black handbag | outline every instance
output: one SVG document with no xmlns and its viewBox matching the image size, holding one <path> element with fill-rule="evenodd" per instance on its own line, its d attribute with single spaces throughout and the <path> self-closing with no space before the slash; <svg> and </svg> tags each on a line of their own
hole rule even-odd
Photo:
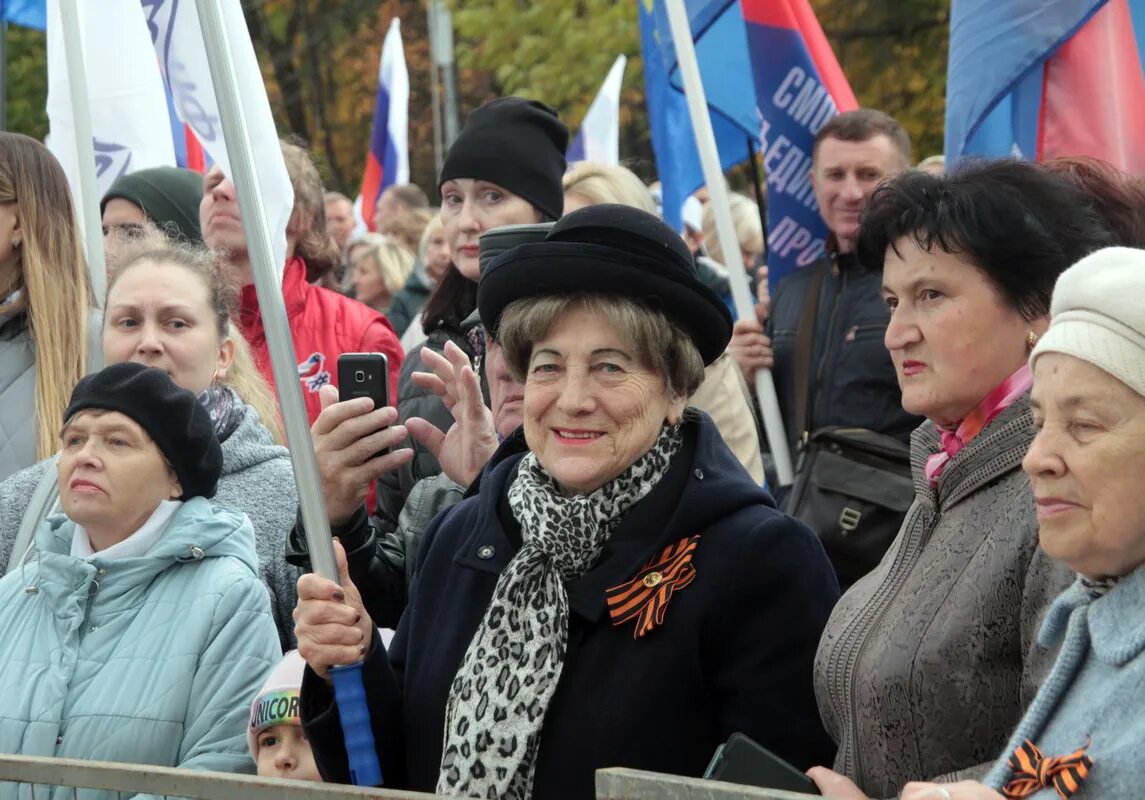
<svg viewBox="0 0 1145 800">
<path fill-rule="evenodd" d="M 827 427 L 811 432 L 811 376 L 812 342 L 822 284 L 829 264 L 817 267 L 804 302 L 795 345 L 795 365 L 797 429 L 803 433 L 794 484 L 782 503 L 785 512 L 807 524 L 819 537 L 835 569 L 841 586 L 847 588 L 877 565 L 896 536 L 914 497 L 909 446 L 896 439 L 865 428 Z"/>
<path fill-rule="evenodd" d="M 808 525 L 819 537 L 836 571 L 841 586 L 845 589 L 876 566 L 894 539 L 913 500 L 914 490 L 909 461 L 909 448 L 897 439 L 867 429 L 834 427 L 821 429 L 810 435 L 802 450 L 795 482 L 786 499 L 785 511 Z"/>
</svg>

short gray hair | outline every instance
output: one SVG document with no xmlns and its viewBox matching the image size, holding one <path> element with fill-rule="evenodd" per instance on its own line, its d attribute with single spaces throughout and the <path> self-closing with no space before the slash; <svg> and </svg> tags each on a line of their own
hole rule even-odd
<svg viewBox="0 0 1145 800">
<path fill-rule="evenodd" d="M 515 300 L 502 313 L 497 337 L 504 351 L 508 368 L 517 381 L 524 384 L 534 344 L 548 334 L 557 320 L 567 311 L 580 308 L 601 314 L 614 331 L 634 348 L 636 357 L 643 366 L 662 375 L 672 396 L 689 397 L 698 389 L 704 378 L 704 362 L 696 346 L 686 332 L 662 312 L 629 298 L 591 294 L 576 294 Z"/>
</svg>

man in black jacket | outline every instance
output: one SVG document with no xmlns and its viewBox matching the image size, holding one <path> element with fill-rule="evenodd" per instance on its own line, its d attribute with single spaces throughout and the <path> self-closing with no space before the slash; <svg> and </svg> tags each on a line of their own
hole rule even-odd
<svg viewBox="0 0 1145 800">
<path fill-rule="evenodd" d="M 904 412 L 895 372 L 883 339 L 890 315 L 881 293 L 881 275 L 860 265 L 855 252 L 861 213 L 879 183 L 909 167 L 911 146 L 908 134 L 891 116 L 877 110 L 862 109 L 837 115 L 822 127 L 815 138 L 811 179 L 819 209 L 831 233 L 827 255 L 815 265 L 795 272 L 779 284 L 769 307 L 756 307 L 761 319 L 738 320 L 730 349 L 751 384 L 756 368 L 772 368 L 786 433 L 795 453 L 804 432 L 798 425 L 795 346 L 800 327 L 813 324 L 806 431 L 828 426 L 864 427 L 906 441 L 922 419 Z M 816 273 L 824 271 L 814 320 L 800 319 Z"/>
</svg>

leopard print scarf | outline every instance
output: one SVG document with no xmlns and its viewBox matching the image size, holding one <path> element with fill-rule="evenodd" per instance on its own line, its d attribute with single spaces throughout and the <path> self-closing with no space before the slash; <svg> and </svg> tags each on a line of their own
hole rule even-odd
<svg viewBox="0 0 1145 800">
<path fill-rule="evenodd" d="M 534 768 L 545 715 L 561 674 L 568 639 L 569 603 L 565 584 L 583 576 L 598 559 L 608 538 L 622 516 L 661 480 L 683 440 L 677 427 L 664 427 L 652 448 L 616 478 L 590 495 L 562 496 L 554 479 L 541 467 L 532 453 L 525 455 L 508 495 L 510 507 L 522 530 L 522 546 L 502 572 L 482 622 L 473 637 L 451 687 L 446 712 L 443 753 L 436 791 L 440 795 L 523 800 L 531 796 Z"/>
</svg>

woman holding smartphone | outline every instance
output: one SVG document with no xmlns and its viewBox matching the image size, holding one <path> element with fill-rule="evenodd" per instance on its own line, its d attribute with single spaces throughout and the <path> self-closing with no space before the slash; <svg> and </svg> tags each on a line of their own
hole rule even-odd
<svg viewBox="0 0 1145 800">
<path fill-rule="evenodd" d="M 337 392 L 326 388 L 320 396 L 323 410 L 312 430 L 331 527 L 347 549 L 351 572 L 357 582 L 370 569 L 368 585 L 376 587 L 381 603 L 370 611 L 380 626 L 395 625 L 406 603 L 405 561 L 416 557 L 416 537 L 398 535 L 399 517 L 416 482 L 439 474 L 442 468 L 428 445 L 435 431 L 448 431 L 455 421 L 451 409 L 458 397 L 447 391 L 443 397 L 425 380 L 414 381 L 413 374 L 432 365 L 433 357 L 422 357 L 422 350 L 445 356 L 448 343 L 457 347 L 478 373 L 485 353 L 485 334 L 475 317 L 479 260 L 479 236 L 490 228 L 555 220 L 562 215 L 564 200 L 562 183 L 569 132 L 554 110 L 540 102 L 517 97 L 496 98 L 473 112 L 445 160 L 438 185 L 442 196 L 441 220 L 452 263 L 423 310 L 422 321 L 428 339 L 405 358 L 398 386 L 389 388 L 396 407 L 370 408 L 368 402 L 338 403 Z M 303 565 L 308 563 L 304 536 L 297 528 L 291 540 L 291 561 Z M 370 482 L 378 480 L 376 517 L 369 518 L 363 502 Z M 456 502 L 457 491 L 434 492 L 426 513 L 441 507 L 437 502 Z"/>
</svg>

